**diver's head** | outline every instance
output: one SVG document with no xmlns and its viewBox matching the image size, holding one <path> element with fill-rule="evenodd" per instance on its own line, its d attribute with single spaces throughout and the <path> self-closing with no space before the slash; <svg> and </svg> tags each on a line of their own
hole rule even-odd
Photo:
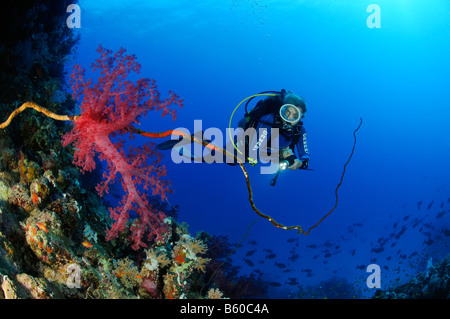
<svg viewBox="0 0 450 319">
<path fill-rule="evenodd" d="M 283 105 L 280 109 L 280 115 L 283 121 L 288 123 L 291 125 L 295 125 L 303 118 L 305 113 L 307 109 L 306 107 L 306 103 L 303 98 L 300 97 L 295 94 L 290 92 L 291 93 L 286 94 L 283 100 Z"/>
</svg>

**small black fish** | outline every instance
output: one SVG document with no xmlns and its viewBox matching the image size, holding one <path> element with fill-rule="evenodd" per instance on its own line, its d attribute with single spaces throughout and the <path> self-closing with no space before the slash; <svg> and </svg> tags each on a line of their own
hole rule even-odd
<svg viewBox="0 0 450 319">
<path fill-rule="evenodd" d="M 384 248 L 383 247 L 379 247 L 377 248 L 372 248 L 372 249 L 371 251 L 375 253 L 380 253 L 384 251 Z"/>
<path fill-rule="evenodd" d="M 417 202 L 418 208 L 419 211 L 422 204 L 422 201 L 418 201 L 420 202 Z"/>
<path fill-rule="evenodd" d="M 267 259 L 272 259 L 276 257 L 276 254 L 272 253 L 266 256 Z"/>
<path fill-rule="evenodd" d="M 312 249 L 317 248 L 317 245 L 315 244 L 309 244 L 311 245 L 306 245 L 307 248 L 314 248 Z"/>
<path fill-rule="evenodd" d="M 433 242 L 433 240 L 431 239 L 428 240 L 423 242 L 427 245 L 430 246 Z"/>
<path fill-rule="evenodd" d="M 275 262 L 275 265 L 281 269 L 287 268 L 286 267 L 286 265 L 282 263 L 279 263 Z"/>
<path fill-rule="evenodd" d="M 278 282 L 269 282 L 269 286 L 270 285 L 274 287 L 279 287 L 282 285 Z"/>
<path fill-rule="evenodd" d="M 288 241 L 286 242 L 291 243 L 297 240 L 297 238 L 290 238 L 286 240 Z"/>
<path fill-rule="evenodd" d="M 430 204 L 427 206 L 427 210 L 431 209 L 432 206 L 434 202 L 434 200 L 432 200 Z"/>
<path fill-rule="evenodd" d="M 440 219 L 438 218 L 441 218 L 445 215 L 446 211 L 444 210 L 443 210 L 437 214 L 436 217 L 436 218 Z"/>
<path fill-rule="evenodd" d="M 332 254 L 330 253 L 328 253 L 323 256 L 326 258 L 328 258 L 332 256 Z"/>
<path fill-rule="evenodd" d="M 307 272 L 308 273 L 312 272 L 312 269 L 302 269 L 303 272 Z"/>
<path fill-rule="evenodd" d="M 404 226 L 403 226 L 400 232 L 395 236 L 397 240 L 404 234 L 407 228 Z"/>
<path fill-rule="evenodd" d="M 253 255 L 257 250 L 255 249 L 253 250 L 251 250 L 246 253 L 247 258 L 248 257 Z"/>
<path fill-rule="evenodd" d="M 288 259 L 289 260 L 293 262 L 294 262 L 299 258 L 299 254 L 295 254 L 291 255 Z"/>
<path fill-rule="evenodd" d="M 403 220 L 406 221 L 409 219 L 410 215 L 408 215 L 404 217 Z"/>
<path fill-rule="evenodd" d="M 247 259 L 244 258 L 244 260 L 247 264 L 248 265 L 251 267 L 255 266 L 254 265 L 254 264 L 251 260 Z"/>
<path fill-rule="evenodd" d="M 255 240 L 251 240 L 250 242 L 249 240 L 249 244 L 253 245 L 257 245 L 257 242 Z"/>
<path fill-rule="evenodd" d="M 354 256 L 356 251 L 356 249 L 353 249 L 352 254 L 352 256 Z"/>
<path fill-rule="evenodd" d="M 420 224 L 421 220 L 420 220 L 416 218 L 415 217 L 414 222 L 412 226 L 413 228 L 417 227 L 418 224 Z"/>
</svg>

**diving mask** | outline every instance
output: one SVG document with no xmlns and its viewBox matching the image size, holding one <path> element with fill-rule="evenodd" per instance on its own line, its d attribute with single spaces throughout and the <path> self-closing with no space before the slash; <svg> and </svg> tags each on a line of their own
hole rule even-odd
<svg viewBox="0 0 450 319">
<path fill-rule="evenodd" d="M 292 104 L 284 104 L 280 109 L 279 113 L 282 120 L 287 123 L 293 126 L 297 124 L 300 120 L 302 116 L 302 113 L 300 109 L 296 106 Z"/>
</svg>

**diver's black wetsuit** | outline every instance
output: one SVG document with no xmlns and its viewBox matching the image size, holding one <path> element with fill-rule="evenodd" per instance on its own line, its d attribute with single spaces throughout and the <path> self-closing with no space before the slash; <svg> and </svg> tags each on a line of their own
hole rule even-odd
<svg viewBox="0 0 450 319">
<path fill-rule="evenodd" d="M 304 163 L 303 168 L 307 168 L 310 157 L 307 145 L 307 134 L 302 121 L 300 121 L 288 130 L 283 128 L 283 124 L 279 115 L 279 111 L 283 103 L 283 99 L 280 93 L 276 95 L 268 97 L 258 102 L 256 106 L 250 111 L 248 116 L 246 116 L 246 122 L 244 119 L 239 122 L 239 124 L 244 130 L 250 127 L 256 128 L 256 130 L 262 127 L 268 127 L 279 128 L 280 136 L 280 141 L 279 146 L 281 150 L 287 147 L 291 149 L 295 155 L 295 149 L 297 149 L 298 158 Z"/>
</svg>

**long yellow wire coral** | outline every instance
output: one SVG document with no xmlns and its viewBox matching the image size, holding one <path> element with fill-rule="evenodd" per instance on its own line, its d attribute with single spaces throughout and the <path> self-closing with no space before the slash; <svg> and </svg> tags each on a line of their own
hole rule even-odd
<svg viewBox="0 0 450 319">
<path fill-rule="evenodd" d="M 7 120 L 1 124 L 0 125 L 0 129 L 3 129 L 7 127 L 15 117 L 25 110 L 29 108 L 32 108 L 39 112 L 40 112 L 53 119 L 61 121 L 76 121 L 80 116 L 76 115 L 72 116 L 64 115 L 59 115 L 54 113 L 43 107 L 42 107 L 35 103 L 31 102 L 27 102 L 21 105 L 21 106 L 11 113 Z"/>
</svg>

